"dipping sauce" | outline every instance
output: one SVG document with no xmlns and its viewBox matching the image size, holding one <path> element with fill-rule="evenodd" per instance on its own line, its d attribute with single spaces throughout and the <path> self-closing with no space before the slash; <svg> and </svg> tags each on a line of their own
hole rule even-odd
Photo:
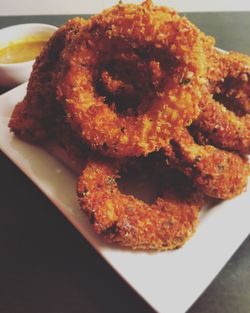
<svg viewBox="0 0 250 313">
<path fill-rule="evenodd" d="M 20 40 L 19 41 L 11 42 L 6 46 L 2 48 L 0 48 L 0 63 L 5 64 L 18 63 L 23 62 L 30 61 L 36 58 L 40 53 L 48 39 L 47 35 L 46 37 L 30 36 L 32 37 L 27 37 Z"/>
</svg>

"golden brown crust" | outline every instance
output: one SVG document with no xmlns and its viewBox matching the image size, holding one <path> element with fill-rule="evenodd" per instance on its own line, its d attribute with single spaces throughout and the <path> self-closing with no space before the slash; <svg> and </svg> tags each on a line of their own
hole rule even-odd
<svg viewBox="0 0 250 313">
<path fill-rule="evenodd" d="M 220 148 L 241 153 L 242 154 L 250 154 L 250 115 L 239 117 L 233 112 L 228 110 L 220 103 L 216 101 L 209 95 L 206 96 L 200 104 L 201 108 L 201 113 L 199 117 L 193 124 L 191 128 L 191 132 L 199 143 L 204 144 L 210 144 Z"/>
<path fill-rule="evenodd" d="M 56 97 L 55 86 L 57 82 L 57 74 L 60 63 L 60 55 L 66 45 L 68 45 L 79 30 L 85 23 L 84 19 L 76 18 L 69 21 L 55 32 L 40 55 L 36 59 L 29 81 L 27 89 L 27 93 L 21 105 L 16 106 L 9 123 L 11 130 L 25 140 L 35 142 L 40 142 L 53 138 L 53 126 L 58 115 L 62 115 L 64 114 L 62 106 L 56 101 Z"/>
<path fill-rule="evenodd" d="M 172 149 L 166 149 L 165 151 L 169 161 L 172 166 L 176 167 L 192 179 L 195 183 L 207 196 L 222 199 L 229 199 L 234 197 L 245 191 L 250 173 L 250 166 L 247 159 L 242 157 L 238 154 L 221 150 L 209 145 L 201 146 L 195 143 L 188 131 L 182 133 L 172 141 Z"/>
<path fill-rule="evenodd" d="M 87 26 L 64 54 L 64 60 L 65 64 L 58 88 L 58 98 L 65 102 L 65 109 L 68 114 L 68 118 L 74 128 L 81 131 L 81 135 L 93 148 L 117 157 L 146 155 L 150 152 L 159 149 L 167 144 L 173 130 L 182 126 L 189 125 L 199 112 L 198 101 L 201 95 L 200 88 L 200 80 L 205 70 L 205 59 L 203 55 L 199 32 L 193 25 L 184 18 L 179 17 L 175 11 L 166 8 L 151 6 L 148 2 L 141 5 L 118 5 L 92 18 Z M 147 50 L 153 50 L 159 53 L 165 52 L 165 56 L 172 60 L 171 74 L 165 75 L 165 83 L 162 89 L 157 90 L 150 107 L 145 113 L 138 116 L 119 116 L 109 107 L 105 103 L 104 98 L 96 93 L 94 84 L 95 72 L 100 62 L 108 62 L 120 49 L 131 50 L 138 55 L 143 51 L 146 55 L 144 59 L 148 57 Z M 159 62 L 158 55 L 152 56 Z"/>
<path fill-rule="evenodd" d="M 12 115 L 9 126 L 21 139 L 42 143 L 56 151 L 57 157 L 64 160 L 66 151 L 70 165 L 77 173 L 84 168 L 78 183 L 78 194 L 82 209 L 87 213 L 96 232 L 103 236 L 105 240 L 136 249 L 150 249 L 165 250 L 180 247 L 192 234 L 197 226 L 199 210 L 204 202 L 204 193 L 210 197 L 225 199 L 232 198 L 245 190 L 250 167 L 246 159 L 240 155 L 250 151 L 249 57 L 234 52 L 224 54 L 214 48 L 214 39 L 203 34 L 184 18 L 180 18 L 174 10 L 155 6 L 149 0 L 141 5 L 118 5 L 94 17 L 89 21 L 75 18 L 57 31 L 35 63 L 24 100 L 17 105 Z M 151 181 L 154 176 L 161 179 L 157 185 L 157 197 L 151 205 L 124 191 L 118 181 L 125 163 L 132 168 L 136 177 L 139 167 L 145 179 Z M 147 157 L 124 159 L 120 157 L 146 154 Z M 99 153 L 104 154 L 117 156 L 115 160 L 105 159 Z M 176 169 L 170 171 L 165 163 L 166 155 L 169 164 Z M 195 138 L 196 142 L 185 128 L 194 120 L 189 130 Z M 148 152 L 160 150 L 163 146 L 165 150 L 152 154 Z M 83 143 L 86 138 L 89 145 Z M 232 153 L 225 150 L 237 151 Z"/>
<path fill-rule="evenodd" d="M 242 154 L 250 154 L 250 61 L 250 57 L 236 52 L 224 53 L 215 50 L 214 47 L 207 45 L 206 50 L 209 64 L 207 72 L 208 84 L 208 92 L 204 92 L 203 98 L 200 103 L 201 113 L 199 117 L 192 126 L 192 132 L 198 142 L 204 144 L 211 144 L 217 147 L 232 151 L 236 151 Z"/>
<path fill-rule="evenodd" d="M 118 243 L 123 246 L 130 247 L 134 249 L 152 249 L 161 250 L 174 249 L 181 246 L 193 233 L 197 224 L 199 211 L 204 202 L 202 195 L 194 190 L 190 189 L 190 185 L 186 180 L 179 179 L 174 186 L 173 180 L 165 181 L 165 188 L 163 197 L 157 198 L 155 202 L 150 205 L 138 199 L 131 195 L 124 194 L 119 191 L 116 180 L 118 179 L 119 167 L 107 162 L 91 160 L 87 165 L 82 174 L 78 182 L 78 192 L 80 203 L 82 208 L 88 215 L 95 231 L 102 236 L 106 241 L 111 242 Z M 188 188 L 188 193 L 183 191 Z"/>
</svg>

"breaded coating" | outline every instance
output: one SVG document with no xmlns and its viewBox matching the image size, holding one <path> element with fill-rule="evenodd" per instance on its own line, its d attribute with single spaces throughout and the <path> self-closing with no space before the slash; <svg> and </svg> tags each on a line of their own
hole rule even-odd
<svg viewBox="0 0 250 313">
<path fill-rule="evenodd" d="M 77 133 L 73 131 L 71 127 L 65 120 L 65 116 L 61 115 L 63 116 L 58 116 L 55 122 L 53 129 L 53 136 L 50 141 L 46 141 L 45 146 L 47 146 L 54 151 L 57 157 L 65 163 L 78 175 L 80 175 L 89 157 L 90 151 L 89 146 L 84 143 Z M 57 153 L 63 153 L 62 157 Z M 66 163 L 64 158 L 67 158 Z"/>
<path fill-rule="evenodd" d="M 10 129 L 26 141 L 39 142 L 53 138 L 53 127 L 57 116 L 64 114 L 62 106 L 57 101 L 55 88 L 57 81 L 57 73 L 60 66 L 60 56 L 64 47 L 70 43 L 79 30 L 85 23 L 84 19 L 76 18 L 67 23 L 56 31 L 54 35 L 50 39 L 41 54 L 36 59 L 29 81 L 27 89 L 27 93 L 23 101 L 17 105 L 12 115 L 9 125 Z"/>
<path fill-rule="evenodd" d="M 80 18 L 73 19 L 57 30 L 35 62 L 24 99 L 16 105 L 9 123 L 10 129 L 22 139 L 41 144 L 80 176 L 77 186 L 77 192 L 81 208 L 87 215 L 95 231 L 106 241 L 134 249 L 151 250 L 168 250 L 181 247 L 195 231 L 198 222 L 200 210 L 209 197 L 219 199 L 230 199 L 240 194 L 246 189 L 250 168 L 246 154 L 250 154 L 250 57 L 234 52 L 226 54 L 216 49 L 214 38 L 205 35 L 184 17 L 180 17 L 174 10 L 153 5 L 151 0 L 147 0 L 139 5 L 118 4 L 86 21 Z"/>
<path fill-rule="evenodd" d="M 191 130 L 197 141 L 203 144 L 211 144 L 224 149 L 238 152 L 242 154 L 249 154 L 250 152 L 250 63 L 250 59 L 248 56 L 233 52 L 228 54 L 224 54 L 213 49 L 208 55 L 210 64 L 207 75 L 209 83 L 209 93 L 205 93 L 200 103 L 201 113 L 199 117 L 192 125 Z"/>
<path fill-rule="evenodd" d="M 238 152 L 242 154 L 250 154 L 250 115 L 239 117 L 233 112 L 228 110 L 220 103 L 216 101 L 209 95 L 200 102 L 201 112 L 199 117 L 192 125 L 190 129 L 192 134 L 200 144 L 209 144 L 227 150 L 234 151 Z"/>
<path fill-rule="evenodd" d="M 247 159 L 235 153 L 224 151 L 209 145 L 205 146 L 201 146 L 195 143 L 191 135 L 187 132 L 182 133 L 172 141 L 172 149 L 167 148 L 165 152 L 168 158 L 168 163 L 180 170 L 193 180 L 198 187 L 209 197 L 221 199 L 229 199 L 234 197 L 245 191 L 250 173 L 250 166 Z"/>
<path fill-rule="evenodd" d="M 24 140 L 30 142 L 41 142 L 47 137 L 47 133 L 45 128 L 42 123 L 40 118 L 36 118 L 33 114 L 25 97 L 23 100 L 16 105 L 10 119 L 9 124 L 10 129 L 17 135 Z"/>
<path fill-rule="evenodd" d="M 146 249 L 161 250 L 174 249 L 183 245 L 188 238 L 192 235 L 195 230 L 198 220 L 198 214 L 200 209 L 204 202 L 203 195 L 196 191 L 188 181 L 177 175 L 165 179 L 164 186 L 162 184 L 162 196 L 156 199 L 154 203 L 150 205 L 138 199 L 133 196 L 122 193 L 119 189 L 117 183 L 120 167 L 110 161 L 90 160 L 79 179 L 77 189 L 81 207 L 88 215 L 91 223 L 95 231 L 99 234 L 108 242 L 118 243 L 120 245 L 134 249 Z"/>
<path fill-rule="evenodd" d="M 139 5 L 127 5 L 119 4 L 90 19 L 87 26 L 72 43 L 63 55 L 64 66 L 58 87 L 58 98 L 65 103 L 65 109 L 68 115 L 68 119 L 75 130 L 80 132 L 82 137 L 86 140 L 93 149 L 97 149 L 107 155 L 118 157 L 146 155 L 165 146 L 171 138 L 173 129 L 189 125 L 199 114 L 198 102 L 201 96 L 201 87 L 206 66 L 206 59 L 203 53 L 199 30 L 185 18 L 181 18 L 176 12 L 168 8 L 153 6 L 149 0 Z M 99 94 L 95 84 L 98 71 L 101 63 L 108 66 L 116 56 L 130 51 L 150 66 L 151 62 L 155 62 L 154 71 L 149 78 L 148 89 L 151 100 L 151 104 L 147 111 L 136 116 L 121 116 L 105 103 L 105 96 Z M 157 89 L 153 77 L 157 77 L 157 71 L 161 76 L 164 71 L 164 79 Z M 148 98 L 148 93 L 144 93 L 144 97 Z M 155 97 L 151 97 L 152 91 Z"/>
<path fill-rule="evenodd" d="M 243 116 L 250 113 L 250 57 L 246 55 L 239 53 L 235 52 L 231 52 L 224 56 L 223 67 L 224 65 L 223 77 L 217 81 L 214 94 L 215 99 L 224 104 L 228 108 L 239 116 Z"/>
</svg>

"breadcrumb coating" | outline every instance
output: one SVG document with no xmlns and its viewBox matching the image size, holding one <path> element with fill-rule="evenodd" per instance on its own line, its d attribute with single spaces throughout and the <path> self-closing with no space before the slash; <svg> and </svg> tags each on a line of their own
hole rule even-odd
<svg viewBox="0 0 250 313">
<path fill-rule="evenodd" d="M 250 165 L 247 159 L 235 153 L 224 151 L 209 145 L 202 146 L 195 143 L 191 135 L 186 131 L 178 135 L 172 142 L 172 149 L 169 148 L 165 150 L 169 163 L 180 170 L 193 180 L 198 187 L 209 197 L 221 199 L 230 199 L 245 191 L 250 173 Z"/>
<path fill-rule="evenodd" d="M 201 113 L 192 126 L 192 133 L 199 142 L 203 144 L 210 144 L 220 148 L 245 154 L 250 154 L 250 63 L 250 57 L 239 53 L 233 52 L 227 54 L 217 51 L 211 46 L 209 51 L 207 47 L 208 59 L 209 57 L 207 76 L 209 84 L 208 93 L 205 93 L 200 103 Z"/>
<path fill-rule="evenodd" d="M 204 203 L 204 199 L 201 193 L 197 192 L 194 187 L 190 187 L 190 182 L 175 174 L 175 180 L 170 177 L 165 177 L 162 197 L 157 198 L 154 203 L 150 205 L 131 195 L 127 195 L 120 192 L 117 183 L 120 167 L 114 162 L 106 162 L 91 160 L 87 165 L 78 181 L 78 194 L 81 207 L 88 215 L 91 223 L 95 231 L 99 234 L 108 242 L 112 242 L 135 249 L 165 250 L 174 249 L 183 245 L 190 236 L 194 233 L 198 221 L 198 217 L 200 209 Z"/>
<path fill-rule="evenodd" d="M 35 62 L 25 98 L 16 105 L 9 123 L 10 129 L 22 139 L 55 148 L 57 157 L 62 160 L 67 155 L 66 162 L 77 174 L 82 173 L 77 186 L 78 197 L 82 210 L 86 212 L 95 231 L 108 242 L 113 242 L 132 249 L 163 250 L 175 249 L 183 245 L 196 229 L 200 210 L 207 198 L 230 199 L 244 191 L 250 174 L 250 166 L 245 155 L 250 152 L 250 70 L 250 57 L 234 52 L 226 54 L 215 49 L 215 40 L 201 32 L 185 18 L 180 17 L 174 10 L 154 5 L 148 0 L 140 5 L 117 5 L 86 21 L 80 18 L 73 19 L 57 30 Z M 133 183 L 137 185 L 137 178 L 142 174 L 144 182 L 152 182 L 155 195 L 150 201 L 142 200 L 135 190 L 125 190 L 121 185 L 121 177 L 129 177 L 129 168 L 133 174 Z M 110 160 L 107 156 L 116 157 Z"/>
<path fill-rule="evenodd" d="M 12 131 L 24 140 L 34 142 L 42 142 L 50 139 L 53 137 L 55 120 L 56 120 L 58 116 L 65 115 L 62 105 L 56 101 L 56 95 L 55 88 L 57 81 L 57 75 L 60 64 L 60 56 L 63 50 L 73 39 L 81 27 L 85 24 L 85 20 L 79 18 L 75 18 L 67 22 L 65 25 L 58 29 L 50 39 L 44 49 L 35 61 L 28 85 L 26 95 L 23 101 L 15 107 L 15 109 L 12 114 L 9 126 Z"/>
<path fill-rule="evenodd" d="M 65 103 L 65 109 L 72 126 L 78 132 L 80 128 L 81 135 L 92 147 L 106 154 L 118 157 L 146 155 L 151 152 L 157 150 L 166 145 L 171 137 L 173 130 L 183 126 L 190 125 L 193 120 L 199 113 L 198 103 L 201 96 L 201 78 L 205 72 L 205 58 L 202 52 L 202 46 L 199 30 L 190 23 L 186 18 L 182 18 L 174 11 L 168 8 L 153 6 L 148 1 L 140 5 L 117 5 L 90 19 L 88 25 L 72 43 L 63 55 L 64 61 L 64 66 L 58 89 L 58 98 Z M 106 64 L 116 56 L 121 50 L 125 52 L 131 50 L 139 56 L 143 53 L 143 58 L 158 62 L 163 71 L 167 71 L 158 56 L 165 53 L 165 57 L 171 60 L 172 68 L 165 75 L 165 82 L 160 90 L 156 90 L 156 94 L 149 109 L 143 114 L 136 116 L 121 116 L 105 104 L 105 99 L 96 92 L 94 84 L 96 72 L 100 63 Z M 157 52 L 151 55 L 149 51 Z"/>
</svg>

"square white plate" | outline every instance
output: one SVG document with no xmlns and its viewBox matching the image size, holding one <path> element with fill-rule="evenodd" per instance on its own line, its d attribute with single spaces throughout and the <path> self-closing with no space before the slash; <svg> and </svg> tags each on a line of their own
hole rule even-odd
<svg viewBox="0 0 250 313">
<path fill-rule="evenodd" d="M 211 209 L 202 211 L 198 228 L 195 234 L 183 247 L 178 250 L 167 252 L 159 252 L 151 253 L 130 251 L 106 245 L 96 236 L 90 227 L 87 219 L 79 209 L 75 193 L 76 177 L 69 169 L 43 149 L 24 142 L 15 137 L 8 129 L 8 122 L 15 104 L 22 99 L 26 91 L 26 83 L 0 96 L 0 147 L 7 156 L 29 177 L 79 231 L 94 247 L 107 262 L 156 310 L 160 312 L 182 313 L 186 311 L 204 290 L 248 235 L 250 228 L 250 189 L 238 197 L 230 201 L 222 202 Z"/>
</svg>

